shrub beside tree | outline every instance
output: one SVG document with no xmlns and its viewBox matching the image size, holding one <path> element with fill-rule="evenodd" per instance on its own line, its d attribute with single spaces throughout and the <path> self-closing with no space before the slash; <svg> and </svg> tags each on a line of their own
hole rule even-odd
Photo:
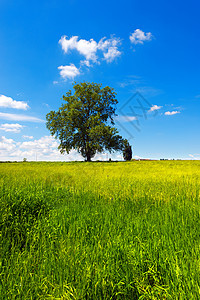
<svg viewBox="0 0 200 300">
<path fill-rule="evenodd" d="M 125 140 L 124 142 L 123 157 L 125 161 L 130 161 L 132 158 L 132 149 L 128 141 L 129 140 Z"/>
</svg>

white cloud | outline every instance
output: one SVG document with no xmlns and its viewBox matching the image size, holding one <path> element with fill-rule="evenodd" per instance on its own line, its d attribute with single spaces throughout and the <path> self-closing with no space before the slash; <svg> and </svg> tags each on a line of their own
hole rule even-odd
<svg viewBox="0 0 200 300">
<path fill-rule="evenodd" d="M 199 160 L 200 158 L 200 154 L 189 154 L 190 157 L 195 160 Z"/>
<path fill-rule="evenodd" d="M 16 123 L 17 124 L 10 124 L 6 123 L 1 125 L 0 126 L 0 130 L 2 130 L 8 132 L 19 133 L 24 126 L 21 125 Z"/>
<path fill-rule="evenodd" d="M 70 79 L 75 79 L 73 78 L 79 75 L 80 75 L 80 71 L 79 70 L 75 65 L 71 63 L 70 65 L 63 66 L 59 66 L 58 68 L 60 71 L 60 75 L 65 79 L 69 78 Z"/>
<path fill-rule="evenodd" d="M 84 66 L 85 65 L 88 67 L 92 66 L 90 65 L 90 61 L 88 60 L 81 60 L 80 63 L 80 65 Z"/>
<path fill-rule="evenodd" d="M 25 139 L 33 139 L 34 137 L 33 136 L 23 135 L 22 137 Z"/>
<path fill-rule="evenodd" d="M 61 154 L 58 148 L 59 142 L 51 136 L 45 136 L 38 139 L 32 140 L 34 141 L 17 142 L 12 139 L 8 139 L 3 135 L 0 139 L 0 160 L 11 160 L 22 161 L 25 156 L 28 161 L 36 161 L 34 160 L 43 161 L 82 161 L 85 159 L 75 150 L 71 150 L 69 154 Z M 108 158 L 112 158 L 112 160 L 122 160 L 122 154 L 116 153 L 113 154 L 103 153 L 95 155 L 94 160 L 108 160 Z"/>
<path fill-rule="evenodd" d="M 120 39 L 113 36 L 109 39 L 103 38 L 97 43 L 94 39 L 87 40 L 83 39 L 78 40 L 79 36 L 73 36 L 69 39 L 67 39 L 67 36 L 62 36 L 58 43 L 60 43 L 62 48 L 65 53 L 69 53 L 70 50 L 77 50 L 81 56 L 82 54 L 85 58 L 86 59 L 81 61 L 82 66 L 84 64 L 89 67 L 90 66 L 90 61 L 93 63 L 99 63 L 98 51 L 102 51 L 104 59 L 108 62 L 112 62 L 115 58 L 121 55 L 121 53 L 118 49 L 118 47 L 121 43 Z"/>
<path fill-rule="evenodd" d="M 128 115 L 124 115 L 122 116 L 118 116 L 115 118 L 119 121 L 126 122 L 131 122 L 137 120 L 137 117 Z"/>
<path fill-rule="evenodd" d="M 45 151 L 49 150 L 53 148 L 57 148 L 59 144 L 52 136 L 45 136 L 37 140 L 25 142 L 22 142 L 20 146 L 20 149 L 26 149 L 28 150 L 33 149 L 37 150 L 36 149 L 41 151 Z"/>
<path fill-rule="evenodd" d="M 16 147 L 15 143 L 13 139 L 8 139 L 4 136 L 1 136 L 0 139 L 0 154 L 1 156 L 3 152 L 1 151 L 6 151 L 7 153 L 11 151 L 14 151 Z"/>
<path fill-rule="evenodd" d="M 0 95 L 0 107 L 10 108 L 19 109 L 27 110 L 29 107 L 27 103 L 23 101 L 18 101 L 14 100 L 10 97 L 8 97 L 4 95 Z"/>
<path fill-rule="evenodd" d="M 1 160 L 15 160 L 19 161 L 26 157 L 28 161 L 34 160 L 47 161 L 64 161 L 83 160 L 82 156 L 78 152 L 73 150 L 68 154 L 62 155 L 58 149 L 59 142 L 51 136 L 44 136 L 37 140 L 31 141 L 20 142 L 16 142 L 12 139 L 8 139 L 3 135 L 0 139 L 0 156 Z"/>
<path fill-rule="evenodd" d="M 113 60 L 121 55 L 121 53 L 118 49 L 118 47 L 121 43 L 121 40 L 119 38 L 111 37 L 110 39 L 106 39 L 105 37 L 101 39 L 98 44 L 98 49 L 103 51 L 103 55 L 106 61 L 108 62 L 112 62 Z"/>
<path fill-rule="evenodd" d="M 162 106 L 154 105 L 150 108 L 149 112 L 154 112 L 152 111 L 158 110 L 162 108 Z"/>
<path fill-rule="evenodd" d="M 97 59 L 96 55 L 97 47 L 97 42 L 92 39 L 89 40 L 89 41 L 82 39 L 78 41 L 77 40 L 76 48 L 78 52 L 84 56 L 87 60 L 91 60 L 95 62 Z"/>
<path fill-rule="evenodd" d="M 2 119 L 14 121 L 20 121 L 37 122 L 44 122 L 44 121 L 36 117 L 34 117 L 26 115 L 20 114 L 16 114 L 4 113 L 0 112 L 0 118 Z"/>
<path fill-rule="evenodd" d="M 91 60 L 95 62 L 96 62 L 97 58 L 96 53 L 98 45 L 97 42 L 92 39 L 89 40 L 89 41 L 82 39 L 78 40 L 78 36 L 73 36 L 69 39 L 67 39 L 67 36 L 62 36 L 59 42 L 61 45 L 64 52 L 67 53 L 71 50 L 75 49 L 87 59 L 85 60 Z"/>
<path fill-rule="evenodd" d="M 116 47 L 110 47 L 108 50 L 108 52 L 104 53 L 105 60 L 109 63 L 111 62 L 117 57 L 121 55 L 121 52 L 119 50 L 118 51 Z"/>
<path fill-rule="evenodd" d="M 143 41 L 148 41 L 152 40 L 152 36 L 153 37 L 151 32 L 148 32 L 146 33 L 139 29 L 137 29 L 130 35 L 129 39 L 130 38 L 131 43 L 136 44 L 134 45 L 138 44 L 142 44 L 145 42 Z"/>
<path fill-rule="evenodd" d="M 170 111 L 172 112 L 168 111 L 163 114 L 170 116 L 173 115 L 181 113 L 178 111 Z"/>
<path fill-rule="evenodd" d="M 24 156 L 25 157 L 29 160 L 35 160 L 37 156 L 38 160 L 61 160 L 66 159 L 66 157 L 64 158 L 60 153 L 58 149 L 57 148 L 59 144 L 53 137 L 49 136 L 45 136 L 37 140 L 31 141 L 20 142 L 16 142 L 12 139 L 8 139 L 4 136 L 3 136 L 1 137 L 0 138 L 0 155 L 1 159 L 6 160 L 22 160 Z M 33 137 L 28 137 L 31 138 Z"/>
</svg>

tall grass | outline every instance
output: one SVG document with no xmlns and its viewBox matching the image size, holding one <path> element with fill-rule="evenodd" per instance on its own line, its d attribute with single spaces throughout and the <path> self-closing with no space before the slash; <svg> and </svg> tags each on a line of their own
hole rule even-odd
<svg viewBox="0 0 200 300">
<path fill-rule="evenodd" d="M 160 162 L 101 163 L 16 163 L 0 165 L 0 228 L 1 232 L 0 249 L 1 260 L 0 265 L 0 299 L 200 299 L 200 161 L 162 161 Z"/>
</svg>

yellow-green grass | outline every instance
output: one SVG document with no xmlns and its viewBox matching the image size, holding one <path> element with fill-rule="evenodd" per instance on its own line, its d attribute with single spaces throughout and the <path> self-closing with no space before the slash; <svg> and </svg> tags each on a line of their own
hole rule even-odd
<svg viewBox="0 0 200 300">
<path fill-rule="evenodd" d="M 61 163 L 0 163 L 0 257 L 0 299 L 200 299 L 200 161 L 134 161 L 132 162 L 97 162 L 87 163 L 83 162 Z"/>
</svg>

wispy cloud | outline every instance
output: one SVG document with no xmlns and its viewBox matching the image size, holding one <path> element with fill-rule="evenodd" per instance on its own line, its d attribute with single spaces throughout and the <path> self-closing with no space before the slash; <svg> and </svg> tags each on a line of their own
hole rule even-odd
<svg viewBox="0 0 200 300">
<path fill-rule="evenodd" d="M 131 34 L 129 38 L 131 42 L 132 43 L 136 45 L 137 44 L 144 44 L 145 41 L 151 41 L 153 36 L 151 32 L 148 32 L 146 33 L 139 29 L 137 29 L 132 33 Z"/>
<path fill-rule="evenodd" d="M 34 137 L 33 136 L 23 135 L 22 137 L 25 139 L 33 139 Z"/>
<path fill-rule="evenodd" d="M 45 122 L 45 121 L 36 117 L 34 117 L 26 115 L 20 114 L 16 114 L 4 113 L 0 112 L 0 118 L 5 120 L 16 121 L 20 121 L 37 122 Z"/>
<path fill-rule="evenodd" d="M 137 87 L 142 83 L 142 79 L 138 76 L 133 76 L 133 78 L 127 78 L 127 79 L 123 81 L 118 83 L 120 87 L 124 88 L 128 86 L 131 86 L 136 88 Z"/>
<path fill-rule="evenodd" d="M 170 116 L 175 115 L 180 113 L 180 111 L 170 111 L 172 112 L 168 111 L 164 113 L 165 115 Z"/>
<path fill-rule="evenodd" d="M 191 159 L 199 160 L 200 158 L 200 154 L 189 154 L 189 157 L 193 158 Z"/>
<path fill-rule="evenodd" d="M 162 90 L 154 88 L 150 86 L 139 86 L 141 87 L 137 87 L 136 90 L 138 92 L 144 96 L 149 97 L 154 97 L 162 93 Z"/>
<path fill-rule="evenodd" d="M 15 124 L 11 124 L 5 123 L 6 124 L 1 124 L 0 126 L 0 130 L 2 130 L 6 132 L 8 132 L 19 133 L 24 126 L 21 125 L 16 123 Z"/>
<path fill-rule="evenodd" d="M 54 80 L 53 83 L 55 85 L 59 83 L 57 80 Z"/>
<path fill-rule="evenodd" d="M 27 110 L 29 107 L 27 103 L 23 101 L 18 101 L 14 100 L 10 97 L 8 97 L 4 95 L 0 95 L 0 107 L 11 108 L 18 109 Z"/>
<path fill-rule="evenodd" d="M 134 76 L 129 76 L 125 79 L 122 81 L 118 83 L 121 88 L 124 88 L 129 87 L 129 92 L 133 93 L 133 94 L 137 92 L 141 94 L 144 97 L 151 98 L 149 97 L 154 97 L 163 93 L 163 91 L 161 90 L 148 85 L 148 84 L 145 79 L 144 79 L 139 76 L 133 75 Z"/>
<path fill-rule="evenodd" d="M 121 122 L 131 122 L 139 119 L 135 116 L 127 115 L 120 115 L 116 117 L 117 120 Z"/>
</svg>

